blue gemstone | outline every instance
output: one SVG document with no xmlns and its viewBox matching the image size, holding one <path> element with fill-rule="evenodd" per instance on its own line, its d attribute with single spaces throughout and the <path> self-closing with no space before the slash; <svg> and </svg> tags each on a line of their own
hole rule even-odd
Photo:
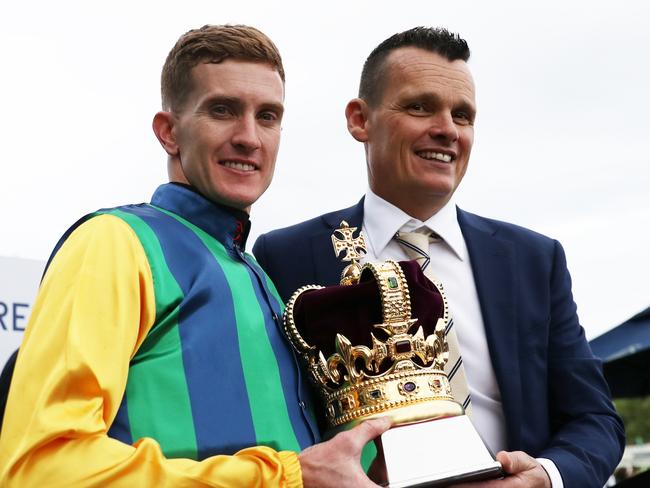
<svg viewBox="0 0 650 488">
<path fill-rule="evenodd" d="M 416 388 L 416 386 L 414 382 L 406 382 L 403 386 L 404 391 L 409 392 L 409 393 L 414 391 Z"/>
</svg>

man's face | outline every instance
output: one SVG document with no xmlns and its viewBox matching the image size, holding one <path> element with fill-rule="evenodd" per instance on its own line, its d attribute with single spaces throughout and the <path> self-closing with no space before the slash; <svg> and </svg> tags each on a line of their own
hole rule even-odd
<svg viewBox="0 0 650 488">
<path fill-rule="evenodd" d="M 450 61 L 435 53 L 412 47 L 394 50 L 386 60 L 385 82 L 378 105 L 367 109 L 364 141 L 366 145 L 369 185 L 375 193 L 415 217 L 426 220 L 448 201 L 465 174 L 473 142 L 475 107 L 474 83 L 466 63 L 462 60 Z"/>
<path fill-rule="evenodd" d="M 170 180 L 189 184 L 209 200 L 246 211 L 267 189 L 272 179 L 280 139 L 284 89 L 280 74 L 271 66 L 264 63 L 228 59 L 220 63 L 202 63 L 192 69 L 193 87 L 181 109 L 172 113 L 172 134 L 178 149 L 177 155 L 171 159 Z"/>
</svg>

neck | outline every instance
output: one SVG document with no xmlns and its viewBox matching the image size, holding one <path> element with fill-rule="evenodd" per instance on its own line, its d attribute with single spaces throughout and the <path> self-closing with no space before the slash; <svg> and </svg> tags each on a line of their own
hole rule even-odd
<svg viewBox="0 0 650 488">
<path fill-rule="evenodd" d="M 396 199 L 389 195 L 383 195 L 371 188 L 371 189 L 375 194 L 398 208 L 411 217 L 423 222 L 427 220 L 433 216 L 449 202 L 451 196 L 447 196 L 443 199 L 438 199 L 431 201 L 424 202 L 411 198 L 398 198 L 403 195 L 399 195 Z"/>
</svg>

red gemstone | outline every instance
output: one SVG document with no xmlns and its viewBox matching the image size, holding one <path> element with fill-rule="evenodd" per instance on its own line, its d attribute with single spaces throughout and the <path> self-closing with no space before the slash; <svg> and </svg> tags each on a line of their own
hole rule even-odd
<svg viewBox="0 0 650 488">
<path fill-rule="evenodd" d="M 395 342 L 395 349 L 396 353 L 407 353 L 411 351 L 411 342 L 408 340 L 401 340 Z"/>
</svg>

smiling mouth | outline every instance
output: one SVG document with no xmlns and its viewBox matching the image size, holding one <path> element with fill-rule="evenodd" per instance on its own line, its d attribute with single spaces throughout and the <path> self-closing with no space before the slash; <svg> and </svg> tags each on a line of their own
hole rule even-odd
<svg viewBox="0 0 650 488">
<path fill-rule="evenodd" d="M 256 169 L 255 165 L 251 164 L 234 161 L 225 161 L 218 163 L 228 168 L 237 170 L 242 171 L 255 171 Z"/>
<path fill-rule="evenodd" d="M 450 155 L 437 152 L 429 151 L 416 151 L 416 155 L 422 158 L 427 160 L 438 161 L 447 163 L 451 162 L 454 158 Z"/>
</svg>

